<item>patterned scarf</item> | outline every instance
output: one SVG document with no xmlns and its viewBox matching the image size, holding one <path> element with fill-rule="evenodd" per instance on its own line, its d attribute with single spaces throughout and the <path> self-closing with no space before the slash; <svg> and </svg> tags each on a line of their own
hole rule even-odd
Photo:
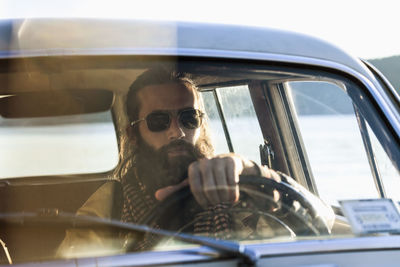
<svg viewBox="0 0 400 267">
<path fill-rule="evenodd" d="M 158 201 L 150 194 L 147 193 L 145 185 L 140 180 L 137 174 L 137 170 L 135 166 L 135 160 L 132 158 L 126 161 L 121 172 L 121 181 L 123 193 L 123 205 L 121 217 L 121 221 L 128 223 L 138 224 L 146 215 L 156 207 Z M 125 244 L 125 246 L 129 246 L 129 250 L 138 251 L 148 250 L 156 244 L 157 240 L 157 236 L 150 234 L 146 234 L 143 239 L 138 241 L 134 239 L 135 244 L 129 245 Z M 159 228 L 156 224 L 153 228 Z M 125 239 L 129 240 L 129 234 Z"/>
<path fill-rule="evenodd" d="M 124 222 L 137 224 L 155 208 L 159 202 L 155 198 L 154 196 L 148 193 L 145 186 L 141 181 L 137 174 L 137 170 L 135 166 L 134 160 L 129 160 L 124 167 L 124 173 L 122 176 L 121 182 L 123 190 L 123 206 L 121 220 Z M 233 221 L 229 210 L 233 204 L 222 203 L 193 215 L 193 234 L 205 236 L 220 239 L 229 239 L 232 237 L 233 227 Z M 143 239 L 139 241 L 135 240 L 135 244 L 129 245 L 129 249 L 136 251 L 142 251 L 151 249 L 153 247 L 160 241 L 161 237 L 154 234 L 146 234 Z M 152 225 L 153 228 L 160 229 L 159 225 Z M 125 239 L 129 239 L 128 235 Z"/>
</svg>

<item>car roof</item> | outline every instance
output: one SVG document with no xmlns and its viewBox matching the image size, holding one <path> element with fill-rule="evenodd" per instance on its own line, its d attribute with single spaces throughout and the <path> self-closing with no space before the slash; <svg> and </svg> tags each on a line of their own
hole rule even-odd
<svg viewBox="0 0 400 267">
<path fill-rule="evenodd" d="M 296 59 L 315 59 L 344 65 L 369 76 L 367 69 L 358 59 L 354 58 L 335 46 L 322 40 L 301 34 L 274 29 L 234 25 L 181 22 L 175 22 L 123 20 L 79 19 L 28 19 L 0 20 L 0 57 L 15 57 L 61 55 L 108 55 L 129 54 L 152 55 L 182 55 L 261 59 L 296 62 Z"/>
</svg>

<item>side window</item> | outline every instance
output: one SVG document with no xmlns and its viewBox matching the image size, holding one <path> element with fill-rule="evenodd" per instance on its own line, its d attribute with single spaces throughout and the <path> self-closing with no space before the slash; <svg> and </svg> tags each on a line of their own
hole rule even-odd
<svg viewBox="0 0 400 267">
<path fill-rule="evenodd" d="M 373 177 L 353 105 L 351 100 L 340 86 L 329 82 L 320 81 L 302 82 L 288 82 L 287 86 L 291 93 L 305 147 L 320 197 L 329 203 L 337 205 L 337 200 L 352 198 L 377 198 L 378 194 Z"/>
<path fill-rule="evenodd" d="M 368 131 L 371 138 L 372 148 L 376 159 L 377 167 L 382 178 L 384 190 L 385 190 L 388 198 L 391 198 L 397 201 L 400 201 L 400 195 L 399 197 L 400 187 L 400 175 L 394 166 L 385 152 L 377 139 L 368 126 Z"/>
<path fill-rule="evenodd" d="M 118 162 L 118 147 L 115 130 L 110 111 L 97 113 L 52 117 L 24 118 L 12 119 L 0 118 L 0 148 L 0 159 L 0 177 L 15 177 L 45 175 L 64 175 L 82 173 L 95 173 L 108 171 L 114 168 Z"/>
<path fill-rule="evenodd" d="M 216 102 L 215 95 L 214 91 L 209 91 L 205 92 L 202 92 L 202 95 L 208 120 L 209 125 L 211 130 L 211 136 L 215 150 L 215 153 L 219 154 L 224 153 L 229 153 L 229 148 L 226 139 L 223 127 Z"/>
<path fill-rule="evenodd" d="M 212 135 L 216 149 L 216 153 L 226 153 L 230 151 L 228 143 L 230 142 L 234 152 L 242 155 L 260 164 L 259 145 L 263 143 L 263 139 L 258 121 L 255 112 L 247 85 L 243 86 L 238 86 L 217 88 L 211 91 L 203 92 L 203 97 L 205 104 L 206 111 L 209 117 Z M 224 133 L 224 125 L 225 127 L 227 133 Z"/>
</svg>

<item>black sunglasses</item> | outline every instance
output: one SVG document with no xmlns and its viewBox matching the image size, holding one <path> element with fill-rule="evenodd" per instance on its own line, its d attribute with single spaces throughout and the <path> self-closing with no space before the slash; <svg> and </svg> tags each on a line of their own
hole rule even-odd
<svg viewBox="0 0 400 267">
<path fill-rule="evenodd" d="M 146 121 L 148 129 L 153 132 L 158 132 L 166 130 L 170 127 L 171 119 L 172 115 L 171 112 L 165 111 L 156 111 L 149 114 L 144 118 L 131 122 L 131 127 L 143 121 Z M 178 111 L 177 115 L 179 123 L 184 127 L 188 129 L 195 129 L 201 126 L 202 122 L 202 118 L 205 114 L 203 112 L 197 109 L 192 108 L 183 109 Z"/>
</svg>

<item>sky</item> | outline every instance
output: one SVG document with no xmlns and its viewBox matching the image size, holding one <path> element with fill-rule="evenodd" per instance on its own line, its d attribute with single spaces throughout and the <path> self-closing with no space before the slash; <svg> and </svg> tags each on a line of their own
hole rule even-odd
<svg viewBox="0 0 400 267">
<path fill-rule="evenodd" d="M 174 0 L 114 0 L 108 1 L 92 0 L 0 0 L 0 19 L 9 18 L 56 17 L 124 18 L 189 21 L 230 24 L 235 24 L 283 29 L 303 33 L 317 37 L 332 43 L 355 56 L 367 59 L 386 57 L 400 54 L 399 14 L 400 6 L 398 0 L 381 0 L 377 1 L 363 0 L 242 0 L 200 0 L 196 1 L 188 0 L 184 1 Z"/>
</svg>

